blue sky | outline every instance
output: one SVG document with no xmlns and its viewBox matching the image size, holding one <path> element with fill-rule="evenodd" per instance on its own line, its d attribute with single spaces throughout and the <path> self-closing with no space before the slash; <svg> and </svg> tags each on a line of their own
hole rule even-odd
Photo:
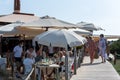
<svg viewBox="0 0 120 80">
<path fill-rule="evenodd" d="M 92 23 L 105 29 L 105 31 L 94 31 L 94 34 L 100 34 L 102 33 L 108 35 L 120 35 L 119 25 L 120 25 L 120 6 L 120 0 L 21 0 L 21 12 L 26 13 L 33 13 L 37 16 L 43 16 L 47 15 L 58 18 L 59 19 L 70 22 L 75 24 L 82 21 Z M 14 0 L 0 0 L 0 15 L 9 14 L 11 14 L 13 11 L 13 6 Z"/>
</svg>

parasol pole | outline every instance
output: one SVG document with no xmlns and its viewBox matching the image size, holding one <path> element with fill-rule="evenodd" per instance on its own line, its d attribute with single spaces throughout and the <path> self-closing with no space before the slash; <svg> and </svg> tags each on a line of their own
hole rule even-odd
<svg viewBox="0 0 120 80">
<path fill-rule="evenodd" d="M 68 67 L 68 56 L 69 52 L 68 51 L 68 46 L 69 46 L 68 44 L 66 48 L 65 61 L 65 80 L 69 80 L 69 76 Z"/>
</svg>

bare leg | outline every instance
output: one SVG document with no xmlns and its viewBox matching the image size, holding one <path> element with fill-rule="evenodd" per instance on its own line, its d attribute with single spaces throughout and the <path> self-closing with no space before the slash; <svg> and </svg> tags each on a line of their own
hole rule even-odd
<svg viewBox="0 0 120 80">
<path fill-rule="evenodd" d="M 104 56 L 103 58 L 104 62 L 106 62 L 106 58 Z"/>
<path fill-rule="evenodd" d="M 48 77 L 52 77 L 50 76 L 54 73 L 55 75 L 55 69 L 54 67 L 50 74 L 48 74 Z"/>
<path fill-rule="evenodd" d="M 90 55 L 90 64 L 92 64 L 94 59 L 95 52 L 92 52 Z"/>
<path fill-rule="evenodd" d="M 42 69 L 41 72 L 42 80 L 45 80 L 44 75 L 44 73 Z"/>
<path fill-rule="evenodd" d="M 102 64 L 104 61 L 103 56 L 101 54 Z"/>
<path fill-rule="evenodd" d="M 93 64 L 95 52 L 92 53 L 91 61 Z"/>
</svg>

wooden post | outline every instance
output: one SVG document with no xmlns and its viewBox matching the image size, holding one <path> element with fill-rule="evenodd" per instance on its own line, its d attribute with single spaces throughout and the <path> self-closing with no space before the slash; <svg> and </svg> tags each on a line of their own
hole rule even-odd
<svg viewBox="0 0 120 80">
<path fill-rule="evenodd" d="M 81 54 L 82 54 L 80 50 L 79 51 L 78 58 L 79 56 L 78 61 L 78 67 L 80 67 L 81 63 Z"/>
<path fill-rule="evenodd" d="M 14 62 L 13 61 L 11 65 L 12 69 L 11 72 L 12 70 L 12 77 L 14 77 L 14 67 L 15 69 L 14 64 L 16 66 Z"/>
<path fill-rule="evenodd" d="M 38 68 L 38 80 L 41 80 L 41 70 L 42 69 Z"/>
<path fill-rule="evenodd" d="M 69 75 L 68 68 L 68 50 L 66 50 L 65 61 L 65 80 L 69 80 L 69 76 L 68 73 Z"/>
<path fill-rule="evenodd" d="M 114 56 L 114 65 L 116 65 L 116 61 L 117 53 L 115 51 Z"/>
<path fill-rule="evenodd" d="M 0 56 L 2 56 L 3 58 L 2 49 L 2 34 L 0 37 Z"/>
<path fill-rule="evenodd" d="M 25 34 L 23 34 L 23 45 L 24 43 L 23 51 L 25 51 L 25 43 L 26 45 L 25 38 Z"/>
<path fill-rule="evenodd" d="M 36 65 L 33 65 L 34 69 L 33 73 L 32 74 L 32 80 L 36 80 Z"/>
<path fill-rule="evenodd" d="M 76 63 L 76 56 L 77 58 L 76 48 L 74 48 L 74 74 L 76 74 L 76 66 L 77 68 Z"/>
<path fill-rule="evenodd" d="M 82 47 L 81 52 L 82 52 L 81 55 L 81 63 L 83 63 L 83 62 L 85 51 L 84 47 Z"/>
</svg>

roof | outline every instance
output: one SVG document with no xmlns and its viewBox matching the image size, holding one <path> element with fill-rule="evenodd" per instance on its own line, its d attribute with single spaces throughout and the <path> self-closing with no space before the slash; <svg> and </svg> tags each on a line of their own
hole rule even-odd
<svg viewBox="0 0 120 80">
<path fill-rule="evenodd" d="M 22 22 L 26 22 L 24 23 L 29 22 L 36 20 L 40 19 L 39 18 L 39 17 L 33 15 L 23 14 L 8 14 L 10 15 L 2 16 L 0 18 L 0 22 L 11 22 L 9 23 L 18 21 Z"/>
<path fill-rule="evenodd" d="M 76 25 L 72 23 L 71 23 L 61 20 L 54 18 L 55 17 L 43 16 L 45 17 L 40 17 L 39 20 L 37 20 L 27 23 L 26 23 L 21 26 L 28 27 L 26 26 L 30 27 L 34 27 L 32 26 L 37 27 L 39 28 L 40 27 L 46 27 L 51 28 L 49 27 L 54 28 L 73 28 L 78 26 Z"/>
</svg>

